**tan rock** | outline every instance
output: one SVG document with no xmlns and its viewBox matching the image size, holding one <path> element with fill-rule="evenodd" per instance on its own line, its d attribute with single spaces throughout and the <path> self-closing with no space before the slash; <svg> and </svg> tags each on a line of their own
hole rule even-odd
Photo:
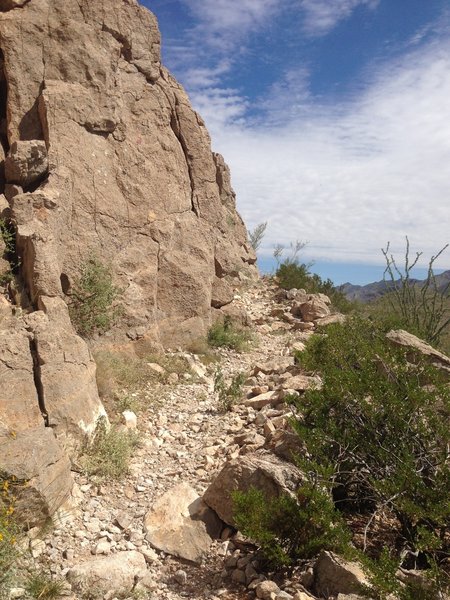
<svg viewBox="0 0 450 600">
<path fill-rule="evenodd" d="M 281 460 L 270 454 L 248 454 L 227 462 L 216 478 L 212 482 L 204 494 L 203 499 L 219 516 L 225 523 L 234 526 L 233 511 L 233 505 L 231 495 L 235 490 L 246 491 L 252 486 L 261 490 L 269 497 L 276 497 L 284 493 L 292 494 L 302 481 L 302 474 L 296 467 Z"/>
<path fill-rule="evenodd" d="M 318 389 L 321 385 L 321 381 L 319 377 L 303 375 L 295 375 L 290 377 L 280 385 L 281 389 L 285 390 L 304 391 L 308 389 Z"/>
<path fill-rule="evenodd" d="M 266 374 L 280 374 L 284 372 L 294 365 L 294 358 L 289 356 L 284 357 L 277 357 L 264 363 L 260 363 L 256 364 L 253 370 L 253 374 L 257 375 L 256 374 L 260 372 Z"/>
<path fill-rule="evenodd" d="M 312 296 L 312 298 L 306 302 L 301 304 L 300 307 L 301 316 L 305 322 L 311 322 L 315 321 L 320 318 L 326 317 L 330 314 L 330 310 L 327 303 L 322 299 L 317 296 Z"/>
<path fill-rule="evenodd" d="M 79 594 L 89 593 L 94 598 L 102 598 L 108 592 L 118 596 L 130 594 L 137 579 L 143 577 L 146 572 L 146 564 L 144 556 L 136 551 L 127 551 L 100 558 L 89 560 L 71 567 L 67 574 L 67 578 L 71 585 L 73 590 Z"/>
<path fill-rule="evenodd" d="M 345 315 L 339 313 L 335 313 L 321 318 L 316 319 L 315 324 L 316 322 L 316 325 L 321 327 L 325 327 L 332 324 L 337 324 L 335 323 L 341 324 L 345 323 L 345 322 L 347 318 Z"/>
<path fill-rule="evenodd" d="M 233 279 L 255 275 L 255 255 L 248 243 L 246 229 L 236 210 L 229 172 L 221 156 L 211 152 L 209 135 L 201 118 L 192 109 L 185 91 L 160 64 L 160 38 L 155 16 L 135 1 L 111 0 L 105 12 L 103 0 L 47 0 L 43 2 L 26 2 L 22 7 L 0 14 L 1 41 L 8 84 L 8 138 L 11 145 L 10 181 L 30 182 L 30 162 L 13 159 L 13 148 L 48 149 L 48 182 L 31 193 L 17 194 L 11 199 L 13 216 L 18 226 L 18 243 L 25 279 L 34 304 L 42 296 L 63 296 L 61 281 L 70 287 L 77 280 L 84 262 L 94 252 L 113 268 L 115 282 L 123 292 L 121 298 L 124 314 L 114 333 L 118 337 L 138 327 L 158 342 L 171 346 L 188 343 L 206 334 L 215 309 L 232 301 Z M 45 176 L 45 156 L 40 154 L 39 177 Z M 18 167 L 20 178 L 12 169 Z M 7 5 L 21 4 L 8 0 Z"/>
<path fill-rule="evenodd" d="M 167 553 L 199 564 L 210 548 L 212 541 L 212 537 L 219 537 L 222 528 L 222 524 L 214 513 L 188 484 L 182 483 L 171 489 L 158 499 L 144 518 L 144 527 L 146 534 L 146 538 L 153 547 Z"/>
<path fill-rule="evenodd" d="M 282 400 L 280 392 L 276 391 L 269 391 L 253 397 L 245 399 L 243 402 L 244 405 L 251 407 L 258 410 L 269 404 L 274 405 L 278 404 Z"/>
<path fill-rule="evenodd" d="M 314 591 L 318 594 L 327 597 L 331 595 L 344 594 L 357 594 L 362 591 L 363 586 L 370 587 L 370 583 L 361 567 L 358 563 L 348 561 L 331 552 L 322 551 L 314 566 Z"/>
<path fill-rule="evenodd" d="M 12 144 L 5 162 L 5 176 L 8 183 L 15 184 L 26 187 L 40 179 L 48 172 L 48 159 L 46 145 L 44 141 L 40 140 L 31 140 L 29 141 L 16 141 Z"/>
<path fill-rule="evenodd" d="M 441 367 L 443 370 L 448 371 L 450 377 L 450 358 L 419 338 L 408 332 L 403 330 L 391 330 L 385 337 L 393 344 L 407 349 L 409 357 L 412 363 L 424 358 L 436 366 Z"/>
<path fill-rule="evenodd" d="M 0 429 L 0 471 L 10 477 L 14 477 L 17 483 L 14 488 L 15 502 L 15 513 L 20 521 L 30 527 L 42 525 L 59 509 L 71 499 L 71 492 L 74 484 L 71 474 L 69 459 L 57 442 L 53 432 L 50 428 L 38 427 L 24 431 L 14 432 Z"/>
</svg>

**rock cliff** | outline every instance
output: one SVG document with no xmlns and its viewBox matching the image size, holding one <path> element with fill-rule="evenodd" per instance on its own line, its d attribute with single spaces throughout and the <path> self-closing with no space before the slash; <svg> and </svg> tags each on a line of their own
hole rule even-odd
<svg viewBox="0 0 450 600">
<path fill-rule="evenodd" d="M 191 107 L 186 93 L 160 63 L 160 35 L 154 15 L 134 0 L 0 0 L 0 221 L 4 235 L 0 243 L 0 283 L 5 289 L 10 277 L 9 294 L 13 307 L 0 296 L 0 377 L 3 384 L 0 399 L 0 428 L 10 443 L 18 431 L 30 432 L 48 425 L 58 440 L 69 450 L 92 431 L 99 416 L 104 413 L 95 385 L 95 365 L 86 343 L 75 333 L 68 312 L 71 291 L 85 263 L 94 255 L 112 268 L 115 284 L 121 291 L 122 319 L 109 334 L 109 340 L 146 338 L 162 346 L 177 346 L 204 335 L 218 310 L 232 302 L 234 282 L 255 273 L 255 256 L 248 243 L 244 225 L 236 210 L 228 169 L 221 156 L 211 152 L 209 135 L 201 118 Z M 0 458 L 0 471 L 8 470 Z"/>
</svg>

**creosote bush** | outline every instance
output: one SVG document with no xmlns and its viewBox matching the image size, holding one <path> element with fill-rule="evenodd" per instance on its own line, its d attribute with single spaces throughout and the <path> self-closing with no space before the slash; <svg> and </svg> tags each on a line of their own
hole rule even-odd
<svg viewBox="0 0 450 600">
<path fill-rule="evenodd" d="M 324 280 L 318 275 L 311 272 L 312 263 L 302 263 L 298 256 L 299 251 L 304 248 L 306 244 L 298 241 L 295 245 L 291 245 L 291 255 L 283 259 L 282 256 L 284 250 L 282 246 L 277 246 L 274 252 L 277 263 L 276 277 L 281 288 L 288 290 L 295 288 L 302 289 L 311 294 L 322 293 L 329 297 L 333 307 L 343 313 L 347 313 L 351 311 L 355 308 L 355 303 L 348 300 L 342 292 L 336 288 L 330 279 Z"/>
<path fill-rule="evenodd" d="M 102 333 L 110 329 L 114 322 L 121 312 L 120 307 L 114 305 L 120 293 L 119 288 L 114 285 L 111 271 L 97 256 L 91 256 L 84 264 L 81 275 L 70 294 L 69 310 L 72 322 L 80 335 L 87 337 L 91 336 L 95 333 Z"/>
<path fill-rule="evenodd" d="M 450 513 L 450 473 L 448 439 L 448 424 L 450 420 L 450 387 L 441 372 L 431 365 L 409 363 L 405 350 L 394 347 L 387 342 L 384 332 L 368 320 L 353 317 L 345 325 L 337 324 L 329 326 L 326 336 L 313 337 L 300 357 L 301 364 L 310 371 L 320 371 L 324 383 L 320 390 L 308 390 L 297 404 L 301 415 L 295 426 L 307 450 L 307 456 L 300 465 L 332 487 L 337 506 L 343 510 L 355 511 L 366 515 L 365 550 L 373 520 L 380 512 L 388 511 L 395 516 L 400 525 L 398 533 L 404 547 L 422 553 L 439 562 L 448 550 L 448 528 Z"/>
<path fill-rule="evenodd" d="M 223 324 L 218 322 L 209 329 L 207 339 L 209 345 L 214 348 L 223 347 L 236 350 L 236 351 L 241 352 L 246 350 L 252 338 L 251 334 L 244 330 L 237 328 L 232 322 L 230 318 L 225 317 Z"/>
<path fill-rule="evenodd" d="M 268 499 L 260 490 L 252 488 L 247 492 L 234 492 L 232 496 L 234 505 L 234 517 L 239 530 L 258 544 L 263 558 L 268 563 L 268 567 L 278 569 L 293 566 L 296 561 L 312 558 L 323 549 L 343 552 L 350 540 L 350 535 L 340 515 L 335 509 L 330 494 L 307 482 L 296 491 L 296 498 L 286 494 L 276 498 Z"/>
</svg>

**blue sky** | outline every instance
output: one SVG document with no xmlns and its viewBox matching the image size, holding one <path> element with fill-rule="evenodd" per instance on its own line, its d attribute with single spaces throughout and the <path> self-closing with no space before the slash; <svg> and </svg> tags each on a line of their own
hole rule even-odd
<svg viewBox="0 0 450 600">
<path fill-rule="evenodd" d="M 156 14 L 161 29 L 163 62 L 187 89 L 193 104 L 205 120 L 212 137 L 213 149 L 222 153 L 231 168 L 233 186 L 237 193 L 239 210 L 250 229 L 262 221 L 269 221 L 261 252 L 261 265 L 269 264 L 274 244 L 309 241 L 303 253 L 305 260 L 315 260 L 318 272 L 337 281 L 366 282 L 382 278 L 381 248 L 389 241 L 395 254 L 401 258 L 406 234 L 414 250 L 423 250 L 427 259 L 450 240 L 450 0 L 144 0 L 144 4 Z M 450 254 L 448 250 L 437 266 L 450 269 Z"/>
</svg>

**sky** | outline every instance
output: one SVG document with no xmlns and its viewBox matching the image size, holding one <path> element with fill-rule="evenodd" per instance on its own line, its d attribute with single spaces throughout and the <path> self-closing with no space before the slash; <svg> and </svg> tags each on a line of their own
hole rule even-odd
<svg viewBox="0 0 450 600">
<path fill-rule="evenodd" d="M 249 229 L 267 220 L 266 234 L 258 254 L 261 269 L 272 270 L 274 245 L 284 244 L 286 257 L 295 241 L 309 242 L 300 255 L 306 261 L 315 261 L 316 272 L 337 282 L 365 283 L 383 278 L 382 248 L 388 243 L 401 264 L 407 235 L 413 252 L 423 250 L 422 266 L 450 240 L 450 0 L 142 0 L 157 16 L 162 36 L 163 62 L 187 90 L 194 108 L 202 115 L 211 134 L 213 150 L 222 153 L 231 169 L 232 183 L 237 195 L 237 207 Z M 450 249 L 443 254 L 436 266 L 450 269 Z"/>
</svg>

